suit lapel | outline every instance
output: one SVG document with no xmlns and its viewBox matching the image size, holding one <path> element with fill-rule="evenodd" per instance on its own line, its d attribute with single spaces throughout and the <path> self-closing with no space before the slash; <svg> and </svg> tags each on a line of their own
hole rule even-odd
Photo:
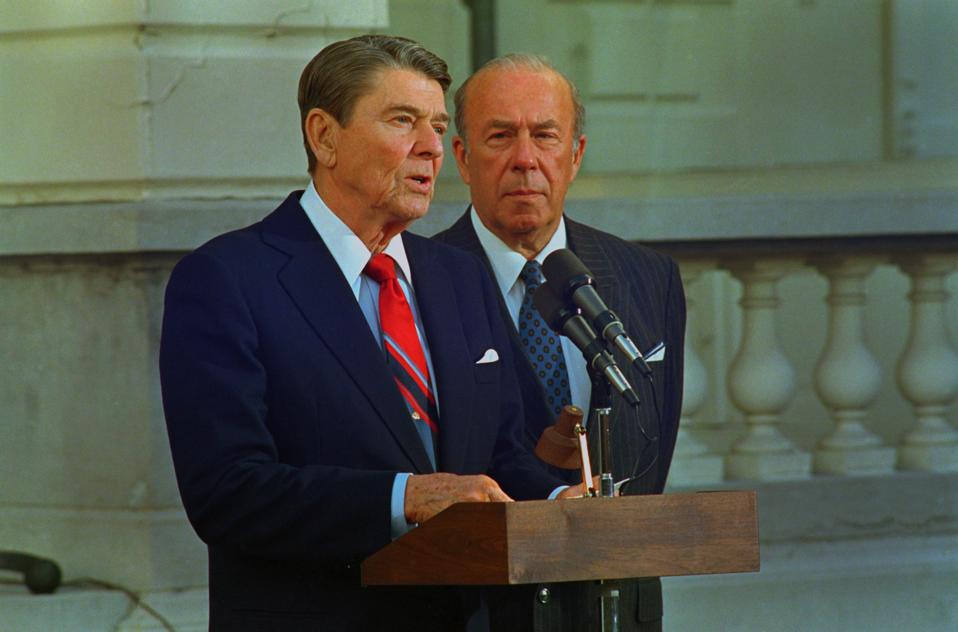
<svg viewBox="0 0 958 632">
<path fill-rule="evenodd" d="M 481 261 L 492 279 L 495 280 L 495 274 L 490 261 L 476 234 L 471 222 L 469 209 L 466 213 L 452 226 L 443 234 L 442 240 L 446 243 L 476 255 Z M 518 333 L 500 291 L 495 292 L 500 310 L 515 348 L 519 348 Z"/>
<path fill-rule="evenodd" d="M 582 231 L 577 223 L 566 218 L 568 245 L 569 249 L 573 251 L 593 274 L 596 284 L 596 290 L 610 308 L 616 310 L 613 306 L 619 306 L 624 304 L 624 290 L 611 263 L 607 257 L 603 255 L 600 244 L 586 231 Z"/>
<path fill-rule="evenodd" d="M 432 472 L 432 468 L 422 442 L 409 418 L 406 407 L 383 360 L 382 352 L 366 326 L 366 321 L 352 292 L 331 254 L 310 224 L 294 193 L 263 223 L 263 238 L 265 242 L 290 255 L 289 263 L 278 273 L 278 281 L 299 308 L 316 333 L 342 366 L 345 372 L 366 396 L 418 472 Z"/>
<path fill-rule="evenodd" d="M 545 422 L 552 419 L 552 413 L 547 403 L 541 382 L 536 376 L 531 365 L 523 351 L 516 327 L 512 319 L 501 292 L 495 291 L 496 296 L 502 318 L 509 336 L 512 347 L 516 372 L 526 411 L 527 429 L 536 442 L 547 424 Z M 466 213 L 442 235 L 442 239 L 447 243 L 472 253 L 479 257 L 494 280 L 495 274 L 489 259 L 476 234 L 471 221 L 469 208 Z M 535 424 L 537 420 L 542 420 L 544 424 Z"/>
<path fill-rule="evenodd" d="M 426 239 L 405 232 L 404 244 L 409 260 L 416 300 L 423 323 L 433 367 L 440 409 L 438 459 L 444 471 L 459 471 L 465 461 L 469 432 L 472 426 L 472 406 L 475 378 L 472 363 L 478 358 L 473 358 L 467 345 L 452 277 L 435 259 Z"/>
<path fill-rule="evenodd" d="M 640 290 L 645 279 L 635 274 L 630 276 L 615 258 L 603 249 L 603 237 L 592 229 L 567 219 L 569 246 L 592 272 L 595 278 L 598 292 L 607 304 L 619 317 L 635 344 L 644 351 L 660 340 L 648 324 L 654 321 L 651 307 Z M 642 424 L 653 437 L 660 433 L 659 418 L 650 405 L 651 387 L 633 367 L 620 365 L 631 383 L 643 399 L 643 404 L 635 414 L 617 398 L 613 398 L 613 443 L 615 447 L 614 468 L 623 477 L 642 455 L 646 442 L 638 432 L 638 423 Z M 650 493 L 657 478 L 657 470 L 653 470 L 642 478 L 640 484 L 633 487 L 630 493 Z M 590 440 L 590 448 L 597 450 L 597 433 Z M 624 361 L 623 356 L 616 351 L 616 361 Z M 641 463 L 647 463 L 651 456 L 647 456 Z"/>
<path fill-rule="evenodd" d="M 601 244 L 592 230 L 566 218 L 569 247 L 582 261 L 593 274 L 596 282 L 596 290 L 611 310 L 615 312 L 635 343 L 643 352 L 658 342 L 644 323 L 648 321 L 648 317 L 636 315 L 633 311 L 647 308 L 636 304 L 637 298 L 630 288 L 630 283 L 640 283 L 641 279 L 626 280 L 623 272 L 612 258 L 605 253 Z M 640 323 L 641 327 L 636 327 L 636 323 Z"/>
</svg>

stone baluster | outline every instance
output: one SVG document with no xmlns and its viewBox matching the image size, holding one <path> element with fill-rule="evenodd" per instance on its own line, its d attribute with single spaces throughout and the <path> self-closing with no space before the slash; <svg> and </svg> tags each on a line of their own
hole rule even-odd
<svg viewBox="0 0 958 632">
<path fill-rule="evenodd" d="M 908 296 L 911 303 L 911 329 L 906 349 L 897 366 L 898 386 L 905 398 L 913 404 L 917 420 L 915 427 L 906 434 L 899 449 L 899 468 L 912 470 L 958 471 L 958 432 L 944 419 L 947 408 L 958 392 L 958 356 L 950 343 L 945 318 L 945 303 L 947 296 L 944 285 L 947 275 L 957 267 L 955 255 L 931 255 L 908 256 L 897 261 L 900 268 L 911 280 L 911 291 Z"/>
<path fill-rule="evenodd" d="M 684 382 L 680 424 L 668 481 L 670 486 L 693 486 L 720 482 L 723 477 L 723 459 L 715 454 L 710 454 L 708 446 L 695 437 L 697 427 L 692 418 L 702 407 L 709 389 L 708 373 L 695 347 L 695 327 L 700 316 L 689 290 L 705 271 L 715 269 L 715 262 L 710 260 L 691 260 L 682 262 L 680 267 L 687 298 L 687 324 L 684 349 Z"/>
<path fill-rule="evenodd" d="M 798 265 L 799 261 L 788 259 L 731 260 L 726 266 L 733 276 L 743 282 L 743 294 L 740 302 L 743 312 L 742 339 L 728 376 L 728 390 L 733 404 L 743 412 L 747 428 L 747 434 L 733 445 L 726 462 L 726 478 L 733 479 L 773 480 L 807 477 L 811 468 L 811 455 L 799 450 L 778 428 L 779 414 L 789 403 L 795 391 L 795 371 L 781 349 L 776 330 L 776 314 L 779 303 L 776 282 Z"/>
<path fill-rule="evenodd" d="M 864 426 L 868 407 L 877 397 L 881 384 L 881 369 L 865 343 L 864 328 L 864 312 L 866 299 L 863 287 L 865 279 L 880 261 L 877 257 L 855 256 L 836 256 L 813 260 L 812 265 L 829 280 L 829 292 L 826 301 L 829 306 L 829 325 L 827 342 L 817 364 L 814 375 L 816 393 L 830 411 L 836 426 L 819 444 L 814 454 L 814 471 L 818 473 L 851 475 L 888 473 L 895 467 L 895 449 L 881 445 L 881 439 Z"/>
</svg>

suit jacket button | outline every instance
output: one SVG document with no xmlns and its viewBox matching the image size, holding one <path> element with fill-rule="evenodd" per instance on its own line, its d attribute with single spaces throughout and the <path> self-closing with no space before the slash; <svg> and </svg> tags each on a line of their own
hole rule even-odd
<svg viewBox="0 0 958 632">
<path fill-rule="evenodd" d="M 545 605 L 549 602 L 551 595 L 549 588 L 543 587 L 538 590 L 537 595 L 537 601 L 541 604 Z"/>
</svg>

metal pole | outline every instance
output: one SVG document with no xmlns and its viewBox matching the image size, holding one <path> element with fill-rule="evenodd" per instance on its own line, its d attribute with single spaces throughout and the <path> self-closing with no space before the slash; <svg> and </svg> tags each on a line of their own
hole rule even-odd
<svg viewBox="0 0 958 632">
<path fill-rule="evenodd" d="M 620 632 L 619 605 L 619 591 L 616 584 L 612 582 L 600 582 L 600 628 L 601 632 Z"/>
<path fill-rule="evenodd" d="M 495 0 L 465 0 L 472 13 L 471 26 L 471 41 L 472 67 L 474 71 L 496 56 L 496 31 L 495 10 L 496 4 Z"/>
<path fill-rule="evenodd" d="M 598 422 L 598 430 L 600 433 L 599 443 L 600 449 L 599 453 L 600 463 L 600 496 L 607 497 L 615 496 L 614 482 L 612 471 L 611 421 L 611 408 L 606 407 L 596 410 L 596 415 Z"/>
</svg>

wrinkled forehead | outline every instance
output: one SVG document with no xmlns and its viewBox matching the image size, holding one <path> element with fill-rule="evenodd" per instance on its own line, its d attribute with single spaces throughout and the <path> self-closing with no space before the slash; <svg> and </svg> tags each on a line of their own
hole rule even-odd
<svg viewBox="0 0 958 632">
<path fill-rule="evenodd" d="M 384 111 L 398 109 L 408 110 L 424 116 L 440 117 L 443 121 L 448 119 L 445 107 L 445 97 L 440 84 L 434 79 L 414 69 L 387 67 L 375 74 L 370 82 L 370 86 L 356 99 L 356 103 L 366 107 Z"/>
<path fill-rule="evenodd" d="M 490 119 L 521 121 L 529 125 L 555 121 L 561 126 L 571 125 L 574 114 L 573 100 L 569 87 L 560 75 L 550 70 L 514 69 L 493 68 L 483 71 L 473 79 L 466 92 L 464 103 L 467 128 L 475 123 L 483 127 Z"/>
</svg>

